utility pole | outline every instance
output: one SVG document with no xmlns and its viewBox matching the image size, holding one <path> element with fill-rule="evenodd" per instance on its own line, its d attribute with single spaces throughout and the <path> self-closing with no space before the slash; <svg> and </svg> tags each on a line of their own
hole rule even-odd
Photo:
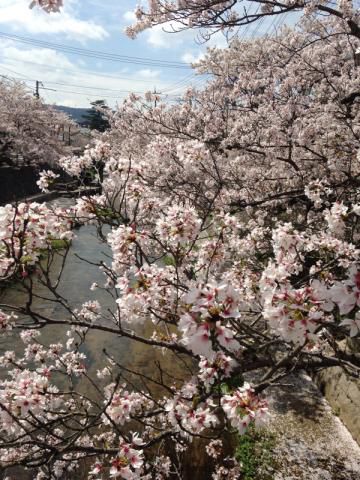
<svg viewBox="0 0 360 480">
<path fill-rule="evenodd" d="M 41 87 L 43 90 L 56 91 L 55 89 L 48 88 L 44 87 L 44 86 L 43 82 L 36 80 L 35 89 L 35 91 L 34 96 L 38 99 L 40 98 L 40 94 L 39 91 Z"/>
<path fill-rule="evenodd" d="M 35 91 L 34 95 L 38 100 L 40 97 L 39 90 L 40 86 L 43 86 L 42 82 L 38 81 L 39 80 L 36 80 Z"/>
<path fill-rule="evenodd" d="M 155 96 L 154 104 L 155 108 L 157 106 L 157 102 L 156 95 L 160 94 L 161 93 L 156 91 L 156 87 L 154 85 L 154 91 L 152 92 Z"/>
</svg>

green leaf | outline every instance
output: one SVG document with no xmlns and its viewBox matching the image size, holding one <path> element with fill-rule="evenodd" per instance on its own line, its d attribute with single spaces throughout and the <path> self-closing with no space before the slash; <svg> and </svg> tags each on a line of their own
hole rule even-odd
<svg viewBox="0 0 360 480">
<path fill-rule="evenodd" d="M 174 257 L 171 255 L 167 255 L 166 257 L 165 255 L 164 262 L 166 266 L 175 266 L 176 264 Z"/>
</svg>

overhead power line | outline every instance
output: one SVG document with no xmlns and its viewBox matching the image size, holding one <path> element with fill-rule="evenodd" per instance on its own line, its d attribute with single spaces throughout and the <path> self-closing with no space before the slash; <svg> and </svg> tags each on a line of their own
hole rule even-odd
<svg viewBox="0 0 360 480">
<path fill-rule="evenodd" d="M 116 90 L 104 88 L 92 87 L 88 87 L 80 85 L 70 84 L 58 82 L 54 82 L 46 81 L 46 84 L 65 86 L 72 86 L 81 89 L 91 88 L 93 90 L 100 90 L 100 92 L 76 91 L 72 90 L 55 88 L 49 88 L 44 86 L 43 82 L 33 79 L 28 78 L 24 79 L 20 77 L 11 77 L 7 76 L 4 78 L 15 80 L 19 80 L 26 84 L 35 82 L 35 92 L 34 94 L 38 99 L 40 96 L 39 90 L 44 90 L 51 91 L 59 93 L 65 93 L 74 95 L 78 95 L 86 97 L 108 98 L 120 100 L 125 98 L 132 93 L 140 95 L 144 95 L 144 92 L 137 92 L 129 90 Z M 180 97 L 175 94 L 170 94 L 166 93 L 158 92 L 159 94 L 167 99 L 176 99 Z M 118 92 L 118 95 L 112 94 L 103 94 L 102 91 Z M 0 68 L 4 68 L 1 66 L 0 64 Z"/>
<path fill-rule="evenodd" d="M 70 54 L 78 55 L 98 59 L 123 63 L 127 63 L 152 67 L 183 69 L 188 69 L 192 67 L 184 62 L 170 61 L 140 57 L 121 55 L 76 47 L 73 47 L 62 44 L 58 44 L 16 35 L 9 34 L 4 32 L 0 32 L 0 37 L 17 42 Z"/>
<path fill-rule="evenodd" d="M 15 71 L 3 66 L 4 65 L 1 65 L 1 69 L 2 67 L 3 69 L 8 71 L 13 74 L 18 75 L 23 78 L 25 79 L 29 79 L 29 78 L 21 73 Z"/>
<path fill-rule="evenodd" d="M 144 91 L 127 90 L 115 89 L 108 88 L 102 87 L 74 84 L 62 82 L 57 82 L 46 80 L 46 84 L 54 85 L 74 87 L 84 89 L 95 90 L 112 92 L 117 93 L 123 93 L 127 94 L 131 93 L 140 94 L 144 94 Z M 174 88 L 172 89 L 168 89 L 162 90 L 163 93 L 168 92 L 169 92 L 176 89 Z M 179 87 L 175 88 L 179 90 Z"/>
<path fill-rule="evenodd" d="M 153 85 L 154 79 L 150 80 L 146 80 L 118 75 L 111 75 L 97 72 L 92 70 L 88 70 L 76 68 L 67 68 L 54 65 L 47 64 L 25 60 L 19 60 L 12 58 L 8 56 L 4 56 L 1 58 L 5 61 L 9 60 L 12 63 L 26 64 L 33 65 L 40 68 L 51 71 L 52 73 L 56 70 L 61 70 L 61 72 L 68 72 L 74 75 L 83 75 L 88 78 L 90 76 L 100 78 L 108 78 L 118 80 L 130 80 L 133 82 L 149 83 Z"/>
<path fill-rule="evenodd" d="M 36 66 L 54 73 L 54 69 L 63 72 L 68 72 L 73 75 L 77 75 L 83 76 L 89 79 L 89 77 L 94 77 L 94 81 L 98 78 L 107 78 L 117 80 L 130 80 L 132 83 L 137 82 L 154 85 L 154 82 L 160 81 L 157 77 L 150 80 L 144 80 L 136 78 L 105 74 L 89 70 L 77 69 L 79 68 L 73 69 L 62 67 L 57 68 L 48 64 L 22 60 L 18 60 L 5 56 L 2 59 L 21 64 L 28 64 Z M 208 74 L 191 73 L 181 79 L 163 86 L 163 91 L 170 91 L 176 88 L 177 89 L 181 86 L 185 87 L 190 84 L 190 80 L 198 79 L 202 77 L 208 77 Z M 12 71 L 14 73 L 25 78 L 30 78 L 20 73 Z M 0 67 L 6 69 L 11 70 L 1 64 Z"/>
<path fill-rule="evenodd" d="M 127 95 L 125 93 L 121 95 L 116 96 L 112 95 L 100 95 L 98 94 L 86 92 L 80 92 L 69 90 L 55 89 L 51 89 L 52 91 L 60 93 L 67 93 L 71 94 L 84 96 L 86 97 L 88 96 L 95 97 L 99 98 L 101 96 L 101 98 L 107 98 L 118 99 L 122 98 Z M 127 92 L 130 93 L 132 92 Z"/>
<path fill-rule="evenodd" d="M 100 95 L 95 93 L 83 92 L 69 90 L 57 89 L 49 89 L 41 87 L 39 87 L 45 90 L 49 90 L 60 93 L 66 93 L 83 96 L 87 97 L 108 98 L 116 99 L 120 100 L 126 98 L 127 94 L 134 93 L 136 92 L 127 91 L 120 95 Z M 160 95 L 165 97 L 166 98 L 170 98 L 174 99 L 181 98 L 177 95 L 171 95 L 163 94 L 160 92 L 156 92 Z M 137 93 L 143 95 L 143 93 L 139 92 Z"/>
<path fill-rule="evenodd" d="M 72 87 L 84 89 L 95 90 L 106 91 L 118 93 L 126 93 L 124 94 L 133 93 L 141 94 L 144 92 L 129 90 L 112 89 L 103 87 L 91 86 L 81 85 L 62 82 L 56 82 L 47 80 L 43 80 L 47 83 L 46 84 L 63 86 L 68 87 Z M 27 81 L 36 81 L 35 79 L 31 79 L 27 78 Z M 0 68 L 2 68 L 1 65 Z"/>
<path fill-rule="evenodd" d="M 159 79 L 155 78 L 151 80 L 143 80 L 130 77 L 124 77 L 112 75 L 100 74 L 87 70 L 63 68 L 62 67 L 58 70 L 70 72 L 74 75 L 84 75 L 87 79 L 91 76 L 98 78 L 110 78 L 116 80 L 129 80 L 132 82 L 142 82 L 142 83 L 154 85 L 154 82 L 159 81 Z M 199 74 L 191 73 L 177 81 L 166 85 L 162 89 L 163 93 L 182 89 L 193 84 L 193 79 L 197 83 L 200 78 L 205 76 L 203 74 Z M 72 86 L 77 87 L 98 90 L 121 92 L 119 89 L 113 89 L 94 86 L 89 86 L 82 84 L 81 85 L 62 82 L 56 82 L 51 80 L 43 79 L 48 83 L 56 85 Z M 8 57 L 3 57 L 4 59 L 8 58 L 9 61 L 21 64 L 25 63 L 45 68 L 47 70 L 54 71 L 54 67 L 50 65 L 46 65 L 41 63 L 28 61 L 23 61 L 12 59 Z M 0 67 L 14 74 L 35 82 L 36 79 L 26 76 L 19 72 L 10 69 L 6 66 L 0 64 Z"/>
<path fill-rule="evenodd" d="M 70 90 L 52 89 L 46 88 L 40 85 L 39 88 L 58 92 L 67 93 L 71 93 L 84 95 L 99 96 L 110 98 L 118 98 L 118 96 L 110 95 L 104 95 L 100 92 L 113 92 L 122 95 L 127 95 L 132 93 L 137 94 L 144 95 L 144 91 L 125 90 L 121 90 L 113 89 L 102 87 L 79 85 L 80 84 L 73 84 L 62 82 L 56 82 L 45 80 L 46 84 L 63 86 L 66 87 L 73 87 L 81 89 L 93 90 L 98 90 L 98 93 L 84 92 L 75 92 Z M 26 77 L 25 78 L 12 76 L 11 79 L 21 81 L 25 83 L 33 82 L 37 83 L 37 80 Z M 170 96 L 174 95 L 167 93 L 175 89 L 170 90 L 164 90 L 160 95 Z M 0 69 L 4 68 L 1 64 Z M 18 74 L 18 72 L 12 72 Z"/>
</svg>

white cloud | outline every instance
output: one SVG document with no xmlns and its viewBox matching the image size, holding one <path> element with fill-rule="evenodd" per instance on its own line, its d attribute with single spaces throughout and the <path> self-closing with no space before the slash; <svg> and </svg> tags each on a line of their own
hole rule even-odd
<svg viewBox="0 0 360 480">
<path fill-rule="evenodd" d="M 217 31 L 217 32 L 211 35 L 209 39 L 205 44 L 207 47 L 226 48 L 228 45 L 228 41 L 226 37 L 221 31 Z"/>
<path fill-rule="evenodd" d="M 184 31 L 184 32 L 171 33 L 175 29 L 176 31 L 176 25 L 170 22 L 162 25 L 156 25 L 146 32 L 146 39 L 148 43 L 152 46 L 156 48 L 172 48 L 177 47 L 184 43 L 184 42 L 189 35 L 189 32 Z M 191 36 L 193 35 L 191 32 Z"/>
<path fill-rule="evenodd" d="M 102 68 L 95 72 L 91 71 L 89 66 L 84 64 L 84 60 L 71 61 L 65 54 L 44 48 L 20 48 L 14 41 L 0 41 L 0 75 L 23 79 L 29 88 L 29 92 L 34 91 L 35 80 L 41 81 L 44 87 L 52 90 L 41 89 L 40 94 L 47 103 L 56 103 L 62 105 L 88 107 L 91 101 L 98 99 L 105 99 L 111 107 L 117 102 L 121 102 L 131 92 L 143 93 L 156 87 L 158 91 L 168 90 L 171 85 L 179 79 L 172 77 L 168 78 L 168 72 L 148 68 L 137 70 L 131 69 L 126 72 L 120 66 L 117 71 L 107 74 Z"/>
<path fill-rule="evenodd" d="M 23 0 L 1 0 L 0 13 L 0 25 L 5 24 L 13 30 L 35 34 L 47 33 L 48 34 L 64 34 L 69 37 L 82 41 L 89 39 L 94 39 L 101 40 L 108 36 L 107 31 L 100 25 L 91 20 L 84 20 L 77 18 L 71 2 L 65 3 L 65 7 L 61 13 L 47 14 L 39 9 L 29 9 Z"/>
<path fill-rule="evenodd" d="M 19 49 L 11 42 L 0 42 L 1 48 L 1 53 L 4 58 L 12 63 L 20 62 L 24 64 L 31 59 L 35 59 L 35 62 L 41 64 L 50 65 L 54 69 L 74 68 L 72 62 L 63 54 L 53 50 L 42 48 Z"/>
<path fill-rule="evenodd" d="M 149 69 L 142 69 L 137 72 L 141 77 L 146 78 L 152 79 L 153 78 L 158 78 L 160 74 L 160 71 L 157 71 Z"/>
<path fill-rule="evenodd" d="M 160 25 L 156 25 L 158 26 L 154 26 L 151 30 L 147 32 L 147 42 L 151 44 L 153 47 L 162 48 L 170 48 L 170 43 L 168 40 L 168 34 L 163 31 L 163 27 Z"/>
<path fill-rule="evenodd" d="M 220 32 L 217 32 L 210 36 L 210 37 L 207 41 L 203 40 L 205 41 L 196 50 L 192 49 L 184 52 L 181 57 L 181 60 L 187 63 L 193 64 L 202 59 L 203 59 L 205 55 L 208 48 L 217 48 L 222 49 L 227 48 L 228 44 L 227 38 Z"/>
<path fill-rule="evenodd" d="M 203 52 L 199 52 L 196 54 L 195 54 L 192 52 L 186 52 L 182 55 L 181 59 L 182 61 L 190 64 L 195 63 L 201 59 L 204 58 L 204 54 Z"/>
<path fill-rule="evenodd" d="M 124 20 L 128 22 L 133 23 L 136 21 L 136 17 L 134 12 L 132 11 L 128 11 L 124 13 L 123 18 Z"/>
</svg>

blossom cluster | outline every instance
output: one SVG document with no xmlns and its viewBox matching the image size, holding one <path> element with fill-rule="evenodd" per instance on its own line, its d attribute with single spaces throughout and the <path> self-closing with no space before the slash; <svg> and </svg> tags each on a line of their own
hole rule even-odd
<svg viewBox="0 0 360 480">
<path fill-rule="evenodd" d="M 268 406 L 267 402 L 259 397 L 248 383 L 244 383 L 243 387 L 239 388 L 229 395 L 224 395 L 221 400 L 223 409 L 232 426 L 238 430 L 240 434 L 244 433 L 252 423 L 257 426 L 261 425 L 265 421 L 268 414 Z"/>
<path fill-rule="evenodd" d="M 235 352 L 241 348 L 239 344 L 234 337 L 233 330 L 227 326 L 227 319 L 238 319 L 240 315 L 238 308 L 239 298 L 239 294 L 234 288 L 229 285 L 224 284 L 219 286 L 208 284 L 207 285 L 193 288 L 185 295 L 183 299 L 186 311 L 180 318 L 178 326 L 183 335 L 182 342 L 190 348 L 195 354 L 202 355 L 207 358 L 213 358 L 218 344 L 227 351 Z"/>
<path fill-rule="evenodd" d="M 40 417 L 44 415 L 43 411 L 49 409 L 56 409 L 62 401 L 57 395 L 58 388 L 50 384 L 48 377 L 37 372 L 32 372 L 26 369 L 22 370 L 18 369 L 11 372 L 11 379 L 3 381 L 0 392 L 0 398 L 1 404 L 6 408 L 1 410 L 1 430 L 6 431 L 8 428 L 14 432 L 21 430 L 21 420 L 31 413 Z M 20 421 L 14 422 L 13 416 Z"/>
<path fill-rule="evenodd" d="M 59 177 L 59 174 L 56 174 L 50 170 L 46 170 L 48 171 L 41 171 L 39 180 L 36 182 L 39 187 L 41 191 L 46 193 L 49 192 L 49 188 L 54 181 L 55 179 Z"/>
<path fill-rule="evenodd" d="M 30 8 L 37 6 L 49 13 L 52 12 L 59 12 L 61 7 L 63 6 L 63 0 L 32 0 L 30 4 Z"/>
<path fill-rule="evenodd" d="M 130 420 L 131 416 L 136 412 L 140 410 L 144 404 L 145 400 L 143 396 L 139 393 L 133 392 L 128 392 L 125 385 L 119 388 L 114 391 L 114 385 L 108 385 L 106 394 L 108 398 L 106 401 L 107 407 L 104 416 L 104 423 L 108 425 L 111 421 L 121 425 Z"/>
<path fill-rule="evenodd" d="M 214 411 L 214 402 L 210 399 L 207 400 L 198 405 L 194 406 L 192 399 L 194 392 L 197 392 L 196 385 L 191 382 L 184 385 L 179 395 L 166 402 L 165 407 L 167 414 L 167 420 L 174 428 L 186 436 L 189 434 L 199 434 L 205 430 L 216 426 L 220 422 Z"/>
<path fill-rule="evenodd" d="M 15 325 L 15 322 L 17 317 L 13 313 L 9 314 L 6 313 L 0 309 L 0 330 L 1 334 L 3 334 L 12 330 Z"/>
<path fill-rule="evenodd" d="M 121 478 L 127 480 L 135 480 L 139 478 L 139 473 L 141 472 L 141 468 L 143 464 L 142 450 L 136 450 L 130 445 L 125 443 L 121 443 L 119 449 L 119 454 L 117 458 L 112 461 L 112 465 L 110 469 L 110 477 L 115 478 Z"/>
<path fill-rule="evenodd" d="M 19 271 L 24 275 L 27 274 L 29 267 L 34 266 L 39 259 L 43 251 L 51 250 L 53 241 L 59 239 L 67 241 L 71 240 L 73 235 L 71 231 L 71 219 L 64 209 L 58 208 L 53 209 L 48 207 L 44 204 L 34 203 L 20 203 L 15 206 L 9 204 L 0 208 L 0 279 L 3 277 L 9 277 Z"/>
</svg>

